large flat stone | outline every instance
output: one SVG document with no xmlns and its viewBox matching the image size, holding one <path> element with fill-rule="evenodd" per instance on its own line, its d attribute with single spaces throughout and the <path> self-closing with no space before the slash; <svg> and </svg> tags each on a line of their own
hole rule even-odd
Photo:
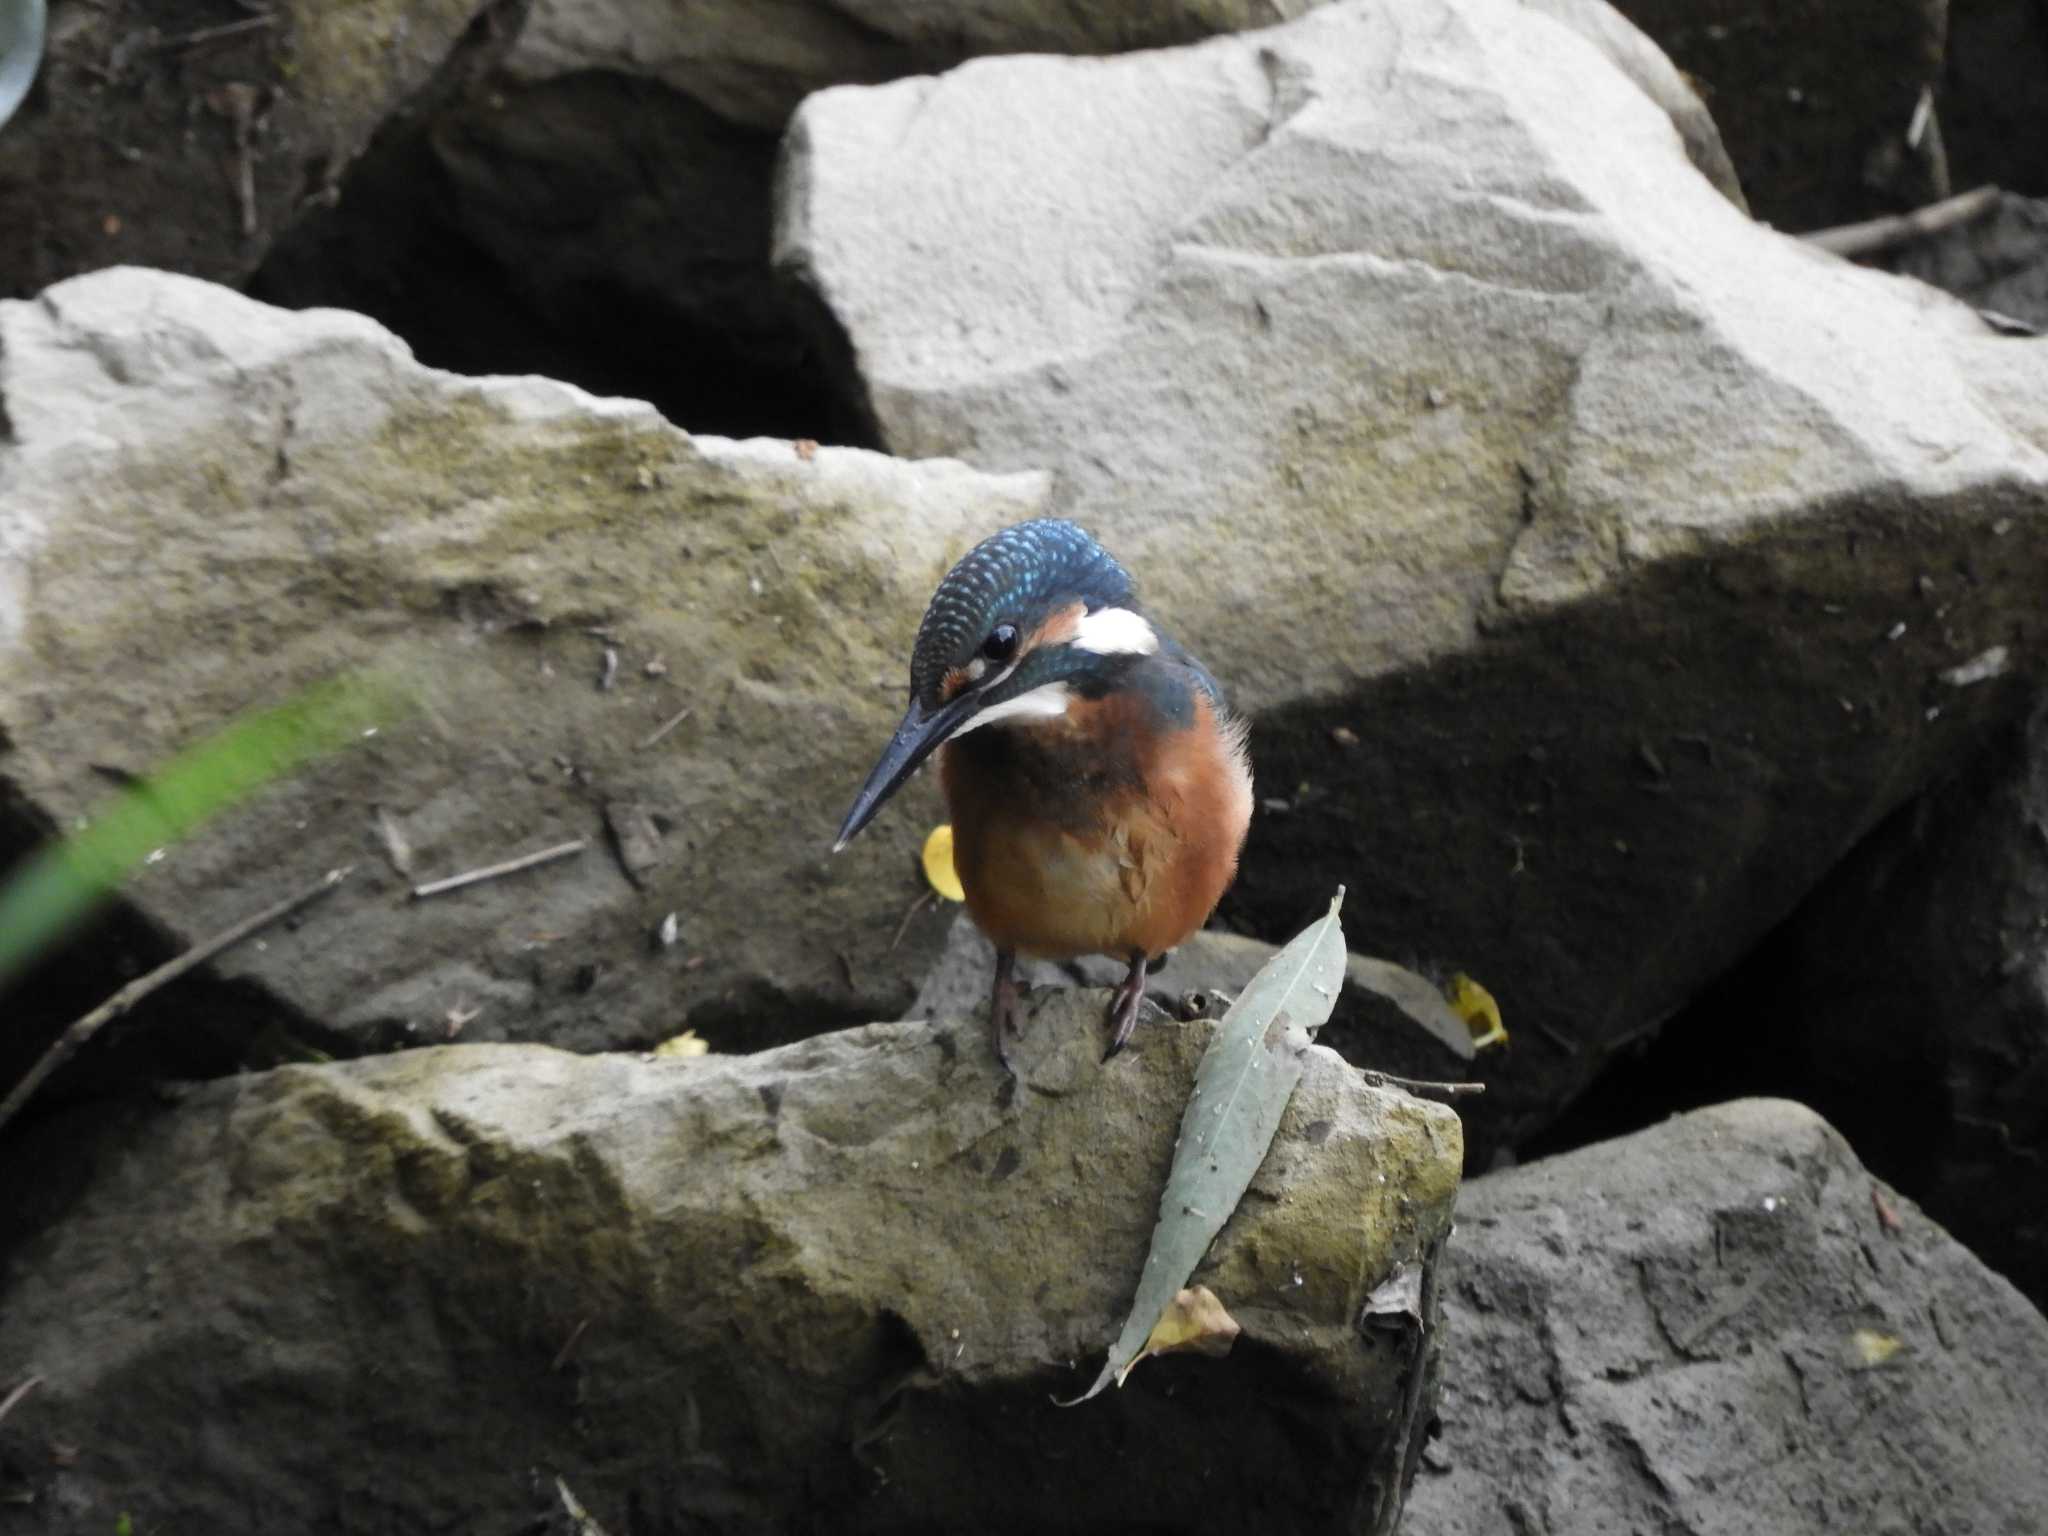
<svg viewBox="0 0 2048 1536">
<path fill-rule="evenodd" d="M 642 406 L 535 379 L 470 380 L 418 367 L 397 340 L 360 316 L 277 311 L 188 278 L 116 269 L 0 309 L 0 654 L 0 784 L 44 826 L 67 827 L 107 797 L 109 771 L 143 774 L 232 718 L 349 667 L 400 669 L 421 693 L 422 709 L 355 747 L 277 785 L 139 871 L 124 895 L 174 943 L 198 940 L 339 864 L 357 875 L 304 922 L 220 961 L 329 1050 L 449 1039 L 462 1016 L 462 1039 L 541 1039 L 578 1048 L 655 1042 L 691 1023 L 728 1044 L 772 1041 L 830 1020 L 901 1011 L 938 945 L 936 931 L 887 942 L 918 889 L 914 851 L 938 809 L 926 786 L 845 856 L 827 853 L 838 819 L 899 712 L 910 640 L 925 598 L 947 565 L 984 533 L 1038 509 L 1043 481 L 780 442 L 690 438 Z M 579 859 L 422 903 L 408 886 L 581 836 L 591 845 Z M 617 828 L 640 828 L 651 865 L 628 872 Z M 672 911 L 681 936 L 665 951 L 653 937 Z"/>
<path fill-rule="evenodd" d="M 1082 6 L 1036 0 L 980 0 L 968 5 L 935 7 L 912 0 L 798 0 L 769 7 L 733 0 L 538 0 L 506 66 L 512 78 L 534 83 L 593 71 L 656 80 L 734 122 L 776 131 L 806 93 L 849 81 L 876 81 L 951 65 L 974 55 L 1027 52 L 1099 54 L 1172 43 L 1267 25 L 1303 13 L 1315 0 L 1113 0 Z"/>
<path fill-rule="evenodd" d="M 49 1179 L 0 1194 L 9 1230 L 43 1232 L 13 1254 L 0 1285 L 0 1359 L 43 1378 L 0 1428 L 0 1462 L 44 1531 L 104 1534 L 125 1511 L 138 1529 L 511 1530 L 552 1509 L 559 1475 L 608 1530 L 1311 1530 L 1390 1533 L 1430 1406 L 1437 1334 L 1369 1313 L 1372 1291 L 1405 1264 L 1433 1318 L 1435 1260 L 1449 1225 L 1462 1144 L 1447 1109 L 1367 1087 L 1334 1054 L 1316 1047 L 1261 1171 L 1198 1273 L 1245 1330 L 1228 1359 L 1170 1358 L 1143 1363 L 1123 1388 L 1069 1411 L 1050 1403 L 1085 1386 L 1131 1302 L 1207 1025 L 1152 1028 L 1106 1069 L 1095 1027 L 1108 994 L 1092 991 L 1037 1007 L 1020 1051 L 1026 1087 L 1000 1079 L 977 1020 L 874 1026 L 747 1058 L 645 1061 L 512 1046 L 446 1048 L 218 1081 L 155 1113 L 54 1127 L 24 1155 L 56 1151 Z M 78 1447 L 76 1459 L 53 1465 L 50 1442 Z"/>
<path fill-rule="evenodd" d="M 939 77 L 820 92 L 800 108 L 785 144 L 778 250 L 843 322 L 859 395 L 895 452 L 956 454 L 987 469 L 1050 469 L 1055 507 L 1088 523 L 1136 574 L 1141 594 L 1250 711 L 1261 807 L 1226 914 L 1238 928 L 1284 937 L 1344 882 L 1357 948 L 1470 971 L 1500 997 L 1516 1044 L 1487 1063 L 1496 1090 L 1474 1114 L 1481 1140 L 1528 1131 L 1784 915 L 1848 845 L 2015 711 L 2043 672 L 2039 599 L 2048 571 L 2048 347 L 1997 335 L 1962 303 L 1834 259 L 1755 224 L 1695 170 L 1667 113 L 1577 30 L 1509 0 L 1351 1 L 1260 33 L 1119 59 L 985 58 Z M 2006 671 L 1968 686 L 1958 670 L 2003 645 Z"/>
<path fill-rule="evenodd" d="M 1651 1130 L 1473 1182 L 1462 1196 L 1443 1303 L 1453 1335 L 1440 1413 L 1445 1437 L 1431 1449 L 1402 1528 L 1410 1536 L 1479 1536 L 1506 1530 L 1602 1536 L 1648 1530 L 1789 1536 L 1823 1531 L 2025 1533 L 2048 1506 L 2048 1468 L 2035 1448 L 2048 1412 L 2048 1320 L 1913 1206 L 1866 1173 L 1843 1140 L 1810 1111 L 1784 1100 L 1745 1100 L 1676 1118 Z"/>
</svg>

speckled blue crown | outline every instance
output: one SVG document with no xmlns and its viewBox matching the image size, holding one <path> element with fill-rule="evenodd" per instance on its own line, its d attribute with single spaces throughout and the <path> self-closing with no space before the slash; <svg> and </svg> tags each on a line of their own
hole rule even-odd
<svg viewBox="0 0 2048 1536">
<path fill-rule="evenodd" d="M 912 697 L 933 705 L 946 672 L 970 660 L 994 625 L 1007 620 L 1027 633 L 1056 606 L 1082 600 L 1091 611 L 1130 603 L 1133 589 L 1128 572 L 1079 525 L 1062 519 L 1037 519 L 1006 528 L 981 541 L 952 568 L 936 591 L 921 622 L 911 660 Z"/>
</svg>

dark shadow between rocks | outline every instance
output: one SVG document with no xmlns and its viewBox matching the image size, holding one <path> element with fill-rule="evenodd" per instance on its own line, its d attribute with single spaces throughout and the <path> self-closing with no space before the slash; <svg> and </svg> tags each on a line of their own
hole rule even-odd
<svg viewBox="0 0 2048 1536">
<path fill-rule="evenodd" d="M 422 362 L 461 374 L 545 374 L 601 395 L 644 399 L 685 430 L 742 438 L 762 435 L 873 447 L 878 434 L 840 387 L 846 343 L 820 300 L 768 266 L 775 135 L 730 124 L 652 81 L 591 72 L 524 87 L 497 79 L 421 122 L 394 123 L 340 184 L 333 208 L 307 216 L 276 248 L 248 285 L 251 296 L 287 307 L 337 306 L 369 315 L 405 339 Z"/>
<path fill-rule="evenodd" d="M 127 1094 L 141 1083 L 224 1076 L 239 1070 L 345 1052 L 344 1041 L 250 983 L 221 979 L 201 967 L 107 1024 L 43 1086 L 22 1113 L 29 1119 L 51 1104 Z M 132 906 L 116 896 L 0 991 L 0 1095 L 19 1080 L 71 1023 L 103 1004 L 122 987 L 173 958 L 177 946 Z M 18 868 L 48 837 L 48 829 L 10 796 L 0 793 L 0 878 Z"/>
<path fill-rule="evenodd" d="M 1882 531 L 1884 518 L 1847 505 L 1818 520 L 1832 530 L 1797 544 L 1650 569 L 1600 600 L 1492 628 L 1475 652 L 1359 684 L 1351 695 L 1260 713 L 1252 734 L 1261 803 L 1224 916 L 1237 929 L 1275 940 L 1297 931 L 1343 883 L 1348 945 L 1432 972 L 1468 971 L 1499 998 L 1513 1041 L 1477 1061 L 1489 1093 L 1462 1106 L 1474 1169 L 1544 1130 L 1580 1091 L 1784 919 L 1854 843 L 1916 790 L 1975 750 L 1985 726 L 2015 714 L 2028 684 L 2016 676 L 1961 690 L 1939 680 L 1975 640 L 1945 638 L 1915 582 L 1922 576 L 1962 604 L 2018 613 L 2017 573 L 1963 511 L 1935 525 L 1946 552 L 1902 561 Z"/>
<path fill-rule="evenodd" d="M 1642 1128 L 1671 1112 L 1746 1094 L 1771 1094 L 1806 1102 L 1844 1134 L 1864 1161 L 2041 1305 L 2048 1305 L 2048 1021 L 2040 969 L 2048 873 L 2038 723 L 1998 733 L 1977 760 L 1885 820 L 1762 943 L 1664 1028 L 1619 1059 L 1570 1112 L 1524 1150 L 1539 1156 Z"/>
</svg>

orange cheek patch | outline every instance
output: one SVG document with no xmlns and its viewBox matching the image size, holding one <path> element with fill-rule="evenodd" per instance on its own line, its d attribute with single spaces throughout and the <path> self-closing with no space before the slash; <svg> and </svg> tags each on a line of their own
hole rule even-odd
<svg viewBox="0 0 2048 1536">
<path fill-rule="evenodd" d="M 1022 649 L 1028 651 L 1071 641 L 1078 634 L 1086 612 L 1085 604 L 1077 602 L 1068 607 L 1054 612 L 1044 622 L 1027 640 Z"/>
<path fill-rule="evenodd" d="M 968 684 L 970 680 L 965 669 L 956 668 L 949 671 L 942 680 L 940 691 L 941 700 L 948 703 L 959 694 Z"/>
</svg>

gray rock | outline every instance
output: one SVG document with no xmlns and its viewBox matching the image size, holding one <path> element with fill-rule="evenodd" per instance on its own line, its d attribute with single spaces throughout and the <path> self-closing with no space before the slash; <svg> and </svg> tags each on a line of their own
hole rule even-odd
<svg viewBox="0 0 2048 1536">
<path fill-rule="evenodd" d="M 1470 1031 L 1428 981 L 1401 967 L 1356 954 L 1349 956 L 1346 984 L 1318 1040 L 1353 1061 L 1401 1076 L 1466 1079 L 1476 1052 Z M 1214 929 L 1193 934 L 1148 975 L 1147 996 L 1166 1015 L 1202 1013 L 1219 1016 L 1279 947 Z M 987 1017 L 995 954 L 993 946 L 963 913 L 953 920 L 942 955 L 922 985 L 906 1019 Z M 1125 965 L 1108 957 L 1092 956 L 1061 964 L 1020 955 L 1015 975 L 1024 987 L 1113 987 L 1123 980 Z"/>
<path fill-rule="evenodd" d="M 1748 1011 L 1757 1035 L 1803 1068 L 1805 1089 L 1888 1179 L 1903 1186 L 1963 1241 L 2042 1304 L 2048 1299 L 2048 845 L 2048 706 L 1964 771 L 1889 821 L 1851 855 L 1740 973 L 1727 1005 Z"/>
<path fill-rule="evenodd" d="M 1844 1142 L 1810 1111 L 1783 1100 L 1747 1100 L 1683 1116 L 1649 1131 L 1473 1182 L 1462 1196 L 1443 1298 L 1451 1340 L 1440 1410 L 1444 1438 L 1428 1452 L 1402 1528 L 1406 1536 L 1567 1531 L 1587 1536 L 1658 1530 L 1801 1536 L 1815 1532 L 2016 1533 L 2036 1529 L 2048 1500 L 2048 1470 L 2036 1448 L 2048 1411 L 2048 1321 L 1911 1205 L 1865 1173 Z"/>
<path fill-rule="evenodd" d="M 2048 332 L 2048 200 L 2006 194 L 2001 195 L 1985 216 L 1907 242 L 1877 258 L 1887 270 L 1918 278 L 1957 296 L 1980 308 L 2029 326 L 2037 333 Z"/>
<path fill-rule="evenodd" d="M 1136 574 L 1141 594 L 1250 712 L 1261 805 L 1224 918 L 1240 931 L 1291 933 L 1343 882 L 1350 940 L 1361 950 L 1473 973 L 1498 996 L 1515 1038 L 1473 1123 L 1482 1142 L 1540 1125 L 1626 1040 L 1666 1016 L 1777 921 L 1863 831 L 1967 754 L 1977 724 L 2013 715 L 2044 665 L 2033 635 L 2048 558 L 2048 348 L 1996 335 L 1965 305 L 1760 229 L 1696 173 L 1665 113 L 1576 32 L 1508 0 L 1356 1 L 1260 33 L 1123 59 L 982 59 L 938 78 L 820 92 L 799 110 L 786 141 L 778 250 L 844 323 L 861 395 L 894 452 L 956 454 L 987 469 L 1050 468 L 1056 508 L 1088 523 Z M 2008 673 L 1972 689 L 1942 679 L 2002 644 Z"/>
<path fill-rule="evenodd" d="M 1123 1389 L 1069 1411 L 1048 1401 L 1085 1385 L 1128 1308 L 1207 1025 L 1153 1029 L 1104 1070 L 1088 1022 L 1107 999 L 1092 993 L 1045 1002 L 1019 1055 L 1028 1088 L 1000 1082 L 976 1024 L 874 1026 L 747 1058 L 642 1061 L 509 1046 L 447 1048 L 213 1082 L 170 1109 L 109 1123 L 81 1161 L 77 1126 L 54 1126 L 63 1177 L 0 1193 L 9 1231 L 60 1215 L 0 1280 L 0 1358 L 43 1379 L 0 1427 L 0 1465 L 41 1531 L 103 1535 L 125 1511 L 138 1529 L 512 1530 L 555 1499 L 556 1475 L 608 1530 L 1297 1529 L 1390 1533 L 1431 1400 L 1434 1336 L 1367 1314 L 1381 1280 L 1420 1269 L 1426 1316 L 1460 1169 L 1459 1124 L 1445 1108 L 1366 1087 L 1333 1054 L 1316 1048 L 1262 1170 L 1198 1273 L 1245 1330 L 1227 1360 L 1175 1357 L 1142 1364 Z M 53 1466 L 51 1442 L 80 1448 Z"/>
<path fill-rule="evenodd" d="M 975 538 L 1038 509 L 1042 481 L 766 440 L 691 439 L 645 408 L 537 379 L 469 380 L 424 369 L 374 323 L 338 312 L 283 313 L 187 278 L 117 269 L 57 286 L 33 303 L 0 303 L 0 620 L 0 785 L 48 826 L 67 826 L 106 798 L 104 768 L 144 774 L 243 710 L 276 703 L 342 668 L 381 666 L 406 675 L 423 707 L 370 740 L 274 786 L 139 872 L 127 897 L 175 942 L 199 940 L 340 864 L 356 876 L 301 924 L 220 961 L 329 1050 L 446 1040 L 463 1014 L 462 1039 L 540 1039 L 577 1048 L 652 1043 L 690 1023 L 725 1046 L 763 1044 L 831 1018 L 901 1011 L 939 936 L 886 944 L 921 883 L 914 856 L 937 799 L 925 786 L 844 856 L 829 857 L 830 834 L 899 712 L 910 638 L 931 586 Z M 415 904 L 407 886 L 582 836 L 591 846 L 579 859 Z M 609 804 L 658 837 L 636 853 L 637 889 L 605 824 Z M 681 941 L 665 950 L 649 943 L 667 913 L 678 913 Z M 411 851 L 407 875 L 391 867 L 386 822 Z M 619 659 L 614 687 L 598 686 L 607 646 Z"/>
<path fill-rule="evenodd" d="M 257 16 L 241 11 L 189 26 L 202 11 L 169 10 L 148 0 L 111 0 L 108 4 L 63 6 L 51 20 L 43 80 L 0 139 L 0 297 L 26 296 L 63 277 L 121 262 L 167 266 L 219 281 L 238 282 L 256 268 L 273 240 L 309 210 L 330 201 L 345 171 L 379 130 L 408 111 L 419 111 L 500 56 L 516 34 L 527 0 L 373 0 L 338 6 L 322 0 L 280 0 Z"/>
<path fill-rule="evenodd" d="M 1748 206 L 1736 172 L 1713 119 L 1693 84 L 1649 36 L 1605 0 L 1530 0 L 1538 8 L 1591 41 L 1671 119 L 1695 168 L 1735 205 L 1747 211 Z"/>
<path fill-rule="evenodd" d="M 514 79 L 532 83 L 591 71 L 659 81 L 735 123 L 777 131 L 802 97 L 822 87 L 853 81 L 875 81 L 950 66 L 972 56 L 1013 53 L 1104 54 L 1181 42 L 1268 25 L 1303 13 L 1316 0 L 1114 0 L 1083 6 L 1040 0 L 982 0 L 936 7 L 920 0 L 816 0 L 767 8 L 737 0 L 538 0 L 505 68 Z"/>
<path fill-rule="evenodd" d="M 695 430 L 765 433 L 871 446 L 872 429 L 857 410 L 842 409 L 825 386 L 836 338 L 812 295 L 777 278 L 770 265 L 772 172 L 778 137 L 801 96 L 825 85 L 892 78 L 948 67 L 971 55 L 1027 50 L 1092 53 L 1181 41 L 1273 22 L 1303 11 L 1310 0 L 1180 0 L 1062 5 L 1016 0 L 936 7 L 893 0 L 812 0 L 766 6 L 725 0 L 542 0 L 521 30 L 504 69 L 409 132 L 387 135 L 330 212 L 310 219 L 259 274 L 258 296 L 288 305 L 329 304 L 371 312 L 414 342 L 423 358 L 463 371 L 530 370 L 656 401 L 672 419 Z M 690 353 L 695 371 L 663 370 L 662 350 Z"/>
</svg>

